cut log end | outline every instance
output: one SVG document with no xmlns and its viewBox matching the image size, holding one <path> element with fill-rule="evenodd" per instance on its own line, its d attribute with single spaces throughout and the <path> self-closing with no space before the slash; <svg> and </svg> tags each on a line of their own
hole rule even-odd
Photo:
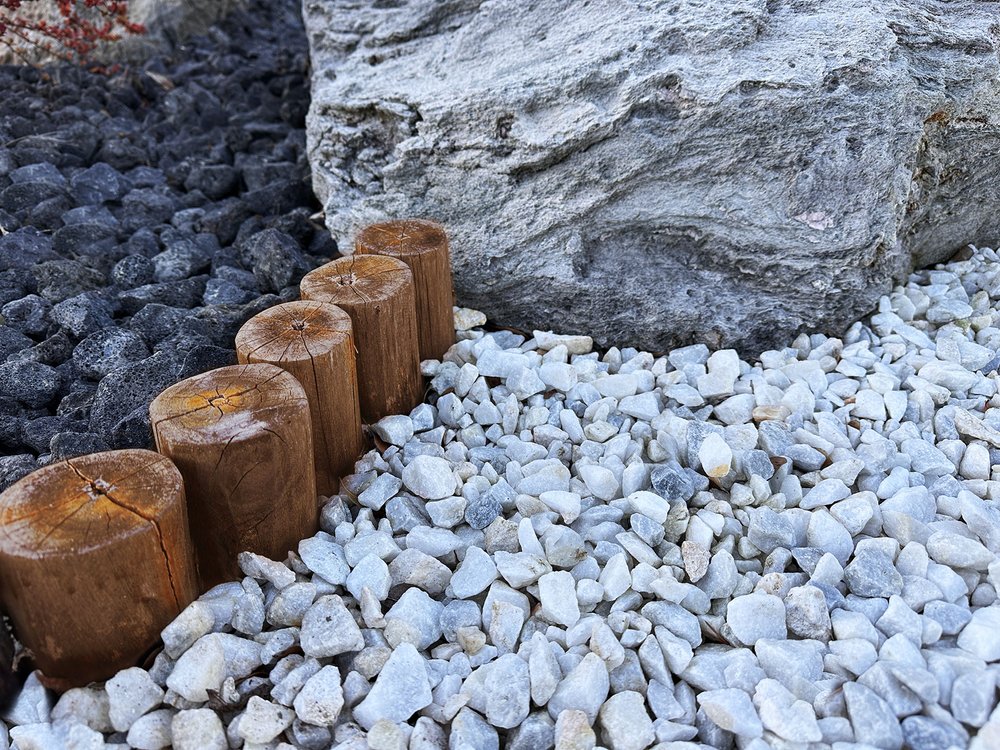
<svg viewBox="0 0 1000 750">
<path fill-rule="evenodd" d="M 394 297 L 407 287 L 412 287 L 412 274 L 408 266 L 400 260 L 380 255 L 353 255 L 335 260 L 309 272 L 301 281 L 300 290 L 303 299 L 324 301 L 347 309 L 375 304 Z"/>
<path fill-rule="evenodd" d="M 157 520 L 183 490 L 181 476 L 169 460 L 154 452 L 142 450 L 111 451 L 73 458 L 44 467 L 22 479 L 0 496 L 0 553 L 39 558 L 50 556 L 73 556 L 105 546 L 113 540 L 131 535 Z"/>
<path fill-rule="evenodd" d="M 353 349 L 351 321 L 347 313 L 333 305 L 315 301 L 294 301 L 268 308 L 255 316 L 242 327 L 236 336 L 235 345 L 241 363 L 260 362 L 280 364 L 310 361 L 348 342 Z"/>
<path fill-rule="evenodd" d="M 295 378 L 277 366 L 261 363 L 223 367 L 189 378 L 166 389 L 157 396 L 150 405 L 150 415 L 154 434 L 182 432 L 201 436 L 194 439 L 214 443 L 220 433 L 237 434 L 255 420 L 255 412 L 293 407 L 305 402 L 305 395 Z"/>
<path fill-rule="evenodd" d="M 356 253 L 385 255 L 402 258 L 438 252 L 443 248 L 447 253 L 448 239 L 443 226 L 435 222 L 417 219 L 405 219 L 373 224 L 364 228 L 355 239 Z"/>
<path fill-rule="evenodd" d="M 357 367 L 361 414 L 365 421 L 374 422 L 387 415 L 407 412 L 418 403 L 422 394 L 417 319 L 413 274 L 404 261 L 381 255 L 356 255 L 336 260 L 312 271 L 303 278 L 300 288 L 304 299 L 331 303 L 343 308 L 350 316 L 357 345 Z"/>
<path fill-rule="evenodd" d="M 420 355 L 421 360 L 441 358 L 455 340 L 453 313 L 454 298 L 448 238 L 442 226 L 430 221 L 411 219 L 369 225 L 355 239 L 355 252 L 360 255 L 380 254 L 397 258 L 406 263 L 413 275 Z"/>
</svg>

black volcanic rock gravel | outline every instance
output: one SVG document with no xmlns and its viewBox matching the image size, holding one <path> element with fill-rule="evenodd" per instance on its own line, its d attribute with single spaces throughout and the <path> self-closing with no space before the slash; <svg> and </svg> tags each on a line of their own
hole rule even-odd
<svg viewBox="0 0 1000 750">
<path fill-rule="evenodd" d="M 336 246 L 320 223 L 309 218 L 320 208 L 311 194 L 305 147 L 304 117 L 309 104 L 307 47 L 297 2 L 256 0 L 199 38 L 137 67 L 107 77 L 74 68 L 0 67 L 0 85 L 6 104 L 0 111 L 0 490 L 40 464 L 96 450 L 153 445 L 146 408 L 160 390 L 182 378 L 235 361 L 232 337 L 245 320 L 266 307 L 297 297 L 297 283 L 305 272 L 336 255 Z"/>
</svg>

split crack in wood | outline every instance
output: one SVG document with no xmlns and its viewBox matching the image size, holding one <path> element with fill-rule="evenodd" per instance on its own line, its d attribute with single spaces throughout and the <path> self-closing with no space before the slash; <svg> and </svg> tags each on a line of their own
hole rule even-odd
<svg viewBox="0 0 1000 750">
<path fill-rule="evenodd" d="M 103 497 L 118 507 L 131 512 L 140 518 L 152 524 L 163 557 L 167 575 L 174 601 L 178 611 L 182 608 L 181 598 L 178 594 L 174 578 L 171 560 L 164 543 L 162 531 L 157 519 L 144 513 L 138 508 L 123 501 L 110 493 L 115 487 L 99 477 L 95 479 L 88 477 L 76 467 L 70 459 L 65 462 L 87 485 L 84 491 L 94 502 Z M 85 506 L 81 505 L 76 511 L 66 517 L 67 519 Z M 54 530 L 42 540 L 47 539 Z M 133 476 L 137 471 L 127 476 Z"/>
</svg>

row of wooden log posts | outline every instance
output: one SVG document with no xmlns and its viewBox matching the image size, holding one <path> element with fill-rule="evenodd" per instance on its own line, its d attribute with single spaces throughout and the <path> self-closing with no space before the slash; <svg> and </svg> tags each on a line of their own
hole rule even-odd
<svg viewBox="0 0 1000 750">
<path fill-rule="evenodd" d="M 157 452 L 142 450 L 107 451 L 62 461 L 33 472 L 0 495 L 0 601 L 50 687 L 61 689 L 107 678 L 121 668 L 136 664 L 156 643 L 160 630 L 204 589 L 239 576 L 237 554 L 246 549 L 281 561 L 318 527 L 318 494 L 330 495 L 365 447 L 361 424 L 413 408 L 423 397 L 419 360 L 440 357 L 454 341 L 449 243 L 441 225 L 412 219 L 369 226 L 358 236 L 354 253 L 309 272 L 301 281 L 301 300 L 275 306 L 250 319 L 235 337 L 239 364 L 203 373 L 167 388 L 149 406 Z"/>
</svg>

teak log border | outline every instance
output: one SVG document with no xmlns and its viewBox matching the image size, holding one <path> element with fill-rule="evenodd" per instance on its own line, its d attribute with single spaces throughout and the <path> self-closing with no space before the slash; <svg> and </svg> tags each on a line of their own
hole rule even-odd
<svg viewBox="0 0 1000 750">
<path fill-rule="evenodd" d="M 447 235 L 439 224 L 419 219 L 371 224 L 357 236 L 355 256 L 334 261 L 306 275 L 301 284 L 303 302 L 280 305 L 252 318 L 236 338 L 241 366 L 218 368 L 166 388 L 149 407 L 159 454 L 143 450 L 110 451 L 73 458 L 39 469 L 0 493 L 0 597 L 22 642 L 34 653 L 47 685 L 60 690 L 106 678 L 139 660 L 155 642 L 161 629 L 198 594 L 199 564 L 202 588 L 239 576 L 236 554 L 247 549 L 279 560 L 318 527 L 317 482 L 330 493 L 364 447 L 358 411 L 369 421 L 411 409 L 422 398 L 421 358 L 440 358 L 455 341 L 452 308 L 454 300 Z M 10 681 L 8 658 L 0 632 L 0 681 Z"/>
</svg>

